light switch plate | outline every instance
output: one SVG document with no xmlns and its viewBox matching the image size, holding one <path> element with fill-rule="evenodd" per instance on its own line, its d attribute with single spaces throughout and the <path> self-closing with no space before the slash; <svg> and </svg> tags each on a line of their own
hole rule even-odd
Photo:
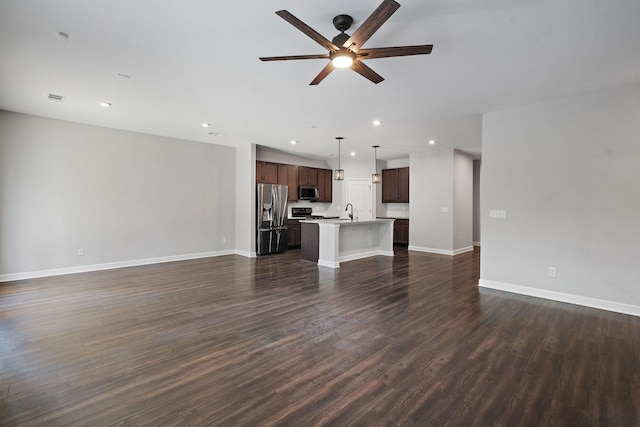
<svg viewBox="0 0 640 427">
<path fill-rule="evenodd" d="M 490 218 L 497 219 L 506 219 L 506 210 L 490 210 Z"/>
</svg>

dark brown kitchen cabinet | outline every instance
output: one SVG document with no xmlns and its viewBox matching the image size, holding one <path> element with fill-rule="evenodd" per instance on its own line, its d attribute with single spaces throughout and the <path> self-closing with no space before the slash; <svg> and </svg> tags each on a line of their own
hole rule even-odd
<svg viewBox="0 0 640 427">
<path fill-rule="evenodd" d="M 394 244 L 408 245 L 409 241 L 409 219 L 395 219 L 394 226 Z"/>
<path fill-rule="evenodd" d="M 273 184 L 277 183 L 278 177 L 278 164 L 269 162 L 260 161 L 256 161 L 256 183 L 268 183 Z"/>
<path fill-rule="evenodd" d="M 319 225 L 316 223 L 302 223 L 302 229 L 301 258 L 310 261 L 317 263 L 319 258 Z"/>
<path fill-rule="evenodd" d="M 397 197 L 397 188 L 398 184 L 397 180 L 398 176 L 396 169 L 382 169 L 382 202 L 386 203 L 390 201 L 394 201 Z"/>
<path fill-rule="evenodd" d="M 299 185 L 303 185 L 318 186 L 318 169 L 316 168 L 307 167 L 303 166 L 299 166 L 298 170 L 299 172 L 299 182 L 298 180 Z"/>
<path fill-rule="evenodd" d="M 404 168 L 386 169 L 382 169 L 382 203 L 409 203 L 409 167 Z"/>
<path fill-rule="evenodd" d="M 288 201 L 298 201 L 298 165 L 278 164 L 277 167 L 277 183 L 283 185 L 288 185 Z"/>
<path fill-rule="evenodd" d="M 318 177 L 318 188 L 319 196 L 317 200 L 319 202 L 332 202 L 332 170 L 324 169 L 317 169 Z"/>
<path fill-rule="evenodd" d="M 289 219 L 288 222 L 288 247 L 301 246 L 301 223 L 297 220 L 293 220 Z"/>
<path fill-rule="evenodd" d="M 409 203 L 409 183 L 410 179 L 409 174 L 409 167 L 403 168 L 398 168 L 398 202 Z"/>
</svg>

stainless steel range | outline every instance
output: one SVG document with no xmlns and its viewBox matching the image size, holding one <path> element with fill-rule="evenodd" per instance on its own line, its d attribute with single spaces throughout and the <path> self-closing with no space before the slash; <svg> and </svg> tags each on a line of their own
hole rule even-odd
<svg viewBox="0 0 640 427">
<path fill-rule="evenodd" d="M 326 217 L 323 215 L 313 215 L 312 212 L 312 208 L 308 207 L 292 207 L 292 219 L 323 219 Z"/>
</svg>

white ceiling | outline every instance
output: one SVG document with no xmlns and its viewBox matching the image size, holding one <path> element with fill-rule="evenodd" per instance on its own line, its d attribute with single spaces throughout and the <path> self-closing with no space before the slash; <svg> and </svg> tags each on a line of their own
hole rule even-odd
<svg viewBox="0 0 640 427">
<path fill-rule="evenodd" d="M 399 0 L 401 6 L 364 47 L 434 44 L 432 55 L 374 59 L 366 63 L 387 80 L 376 85 L 350 70 L 336 70 L 317 86 L 308 85 L 325 64 L 324 60 L 261 62 L 259 56 L 325 53 L 323 48 L 274 13 L 284 8 L 329 39 L 338 34 L 331 22 L 336 14 L 349 14 L 355 19 L 350 35 L 382 0 L 333 0 L 315 1 L 273 0 L 219 1 L 189 0 L 1 0 L 0 5 L 0 109 L 108 127 L 227 145 L 250 142 L 304 155 L 325 157 L 337 151 L 336 136 L 344 136 L 343 149 L 371 157 L 371 145 L 379 144 L 378 157 L 384 159 L 407 157 L 410 152 L 428 150 L 427 140 L 435 139 L 438 147 L 455 147 L 477 155 L 481 150 L 481 114 L 600 89 L 640 83 L 640 0 Z M 63 104 L 47 100 L 47 92 L 67 96 Z M 113 103 L 108 110 L 97 105 L 100 100 Z M 67 41 L 57 38 L 58 31 L 70 35 Z M 372 127 L 373 118 L 384 121 L 380 127 Z M 203 129 L 201 122 L 212 123 L 211 129 Z M 300 142 L 294 147 L 288 142 L 293 139 Z M 206 132 L 223 133 L 217 137 Z"/>
</svg>

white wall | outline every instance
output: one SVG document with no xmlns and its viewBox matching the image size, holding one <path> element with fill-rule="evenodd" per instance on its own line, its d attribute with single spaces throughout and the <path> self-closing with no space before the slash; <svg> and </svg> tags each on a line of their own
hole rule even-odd
<svg viewBox="0 0 640 427">
<path fill-rule="evenodd" d="M 640 265 L 638 258 L 640 246 L 640 87 L 636 85 L 485 115 L 483 121 L 483 145 L 481 195 L 482 221 L 481 286 L 485 286 L 640 315 Z M 489 219 L 489 209 L 506 209 L 507 219 Z M 548 277 L 548 267 L 557 268 L 557 277 Z"/>
<path fill-rule="evenodd" d="M 236 225 L 235 233 L 236 237 L 236 253 L 249 257 L 256 257 L 256 170 L 255 166 L 256 160 L 256 144 L 247 143 L 241 145 L 236 148 L 236 195 L 235 199 Z"/>
<path fill-rule="evenodd" d="M 410 160 L 407 156 L 407 158 L 388 160 L 387 159 L 386 164 L 384 167 L 386 169 L 396 168 L 409 167 L 410 165 Z"/>
<path fill-rule="evenodd" d="M 304 166 L 317 168 L 330 169 L 331 165 L 326 160 L 307 157 L 293 154 L 258 145 L 256 147 L 256 160 L 278 163 Z"/>
<path fill-rule="evenodd" d="M 454 149 L 454 194 L 453 217 L 453 248 L 454 254 L 472 249 L 473 244 L 472 240 L 473 232 L 473 160 L 472 156 Z"/>
<path fill-rule="evenodd" d="M 8 112 L 0 111 L 0 280 L 93 269 L 107 265 L 113 266 L 234 252 L 235 244 L 235 195 L 235 149 L 231 148 L 73 123 Z M 78 248 L 84 248 L 84 256 L 78 256 Z"/>
<path fill-rule="evenodd" d="M 409 249 L 448 254 L 453 253 L 453 200 L 454 196 L 453 179 L 454 168 L 453 159 L 453 149 L 435 149 L 425 153 L 415 153 L 410 155 L 410 224 Z M 442 208 L 447 208 L 449 212 L 442 212 Z"/>
<path fill-rule="evenodd" d="M 333 202 L 327 211 L 329 215 L 345 217 L 346 215 L 345 209 L 346 204 L 350 202 L 347 197 L 347 186 L 349 181 L 354 179 L 371 181 L 372 175 L 374 172 L 374 154 L 372 149 L 370 156 L 366 155 L 354 156 L 342 156 L 341 165 L 345 172 L 345 179 L 342 181 L 333 181 Z M 372 185 L 372 204 L 373 216 L 380 215 L 376 212 L 379 208 L 381 197 L 381 185 Z M 378 159 L 378 172 L 380 172 L 382 167 L 385 163 Z M 333 167 L 337 168 L 337 158 Z"/>
<path fill-rule="evenodd" d="M 481 171 L 481 160 L 474 160 L 473 165 L 473 245 L 480 245 L 481 241 L 481 226 L 480 193 Z"/>
<path fill-rule="evenodd" d="M 426 152 L 410 154 L 410 207 L 409 250 L 413 250 L 450 255 L 472 250 L 473 159 L 470 155 L 451 149 L 439 149 L 435 148 Z"/>
</svg>

